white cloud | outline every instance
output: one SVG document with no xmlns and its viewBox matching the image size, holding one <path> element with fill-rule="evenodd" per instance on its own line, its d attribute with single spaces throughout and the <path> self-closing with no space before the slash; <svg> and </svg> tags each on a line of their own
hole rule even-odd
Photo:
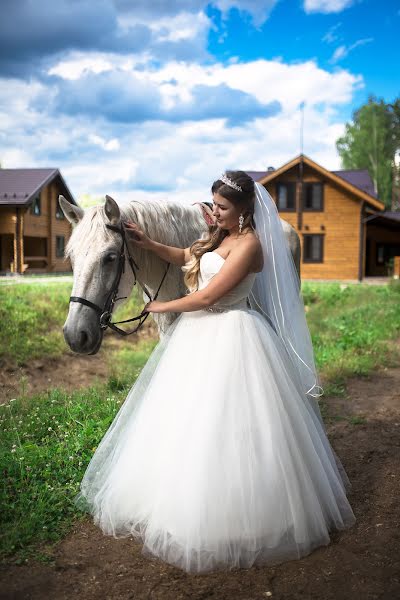
<svg viewBox="0 0 400 600">
<path fill-rule="evenodd" d="M 290 65 L 280 61 L 259 59 L 251 62 L 230 64 L 226 66 L 218 64 L 207 66 L 171 62 L 158 70 L 149 74 L 153 81 L 160 83 L 173 78 L 178 82 L 178 92 L 182 94 L 190 93 L 190 89 L 196 84 L 213 85 L 224 83 L 233 89 L 240 90 L 255 96 L 259 102 L 266 103 L 276 100 L 281 103 L 285 111 L 295 110 L 302 99 L 307 98 L 309 105 L 328 104 L 341 104 L 351 100 L 353 91 L 362 83 L 362 78 L 344 70 L 338 70 L 334 74 L 319 68 L 313 60 Z"/>
<path fill-rule="evenodd" d="M 276 61 L 259 60 L 245 63 L 201 65 L 170 62 L 159 68 L 133 70 L 135 76 L 142 78 L 144 83 L 156 85 L 165 99 L 172 95 L 172 89 L 181 97 L 189 96 L 195 85 L 225 85 L 252 95 L 263 104 L 277 99 L 282 105 L 281 112 L 271 117 L 264 117 L 229 128 L 225 119 L 207 119 L 177 123 L 154 121 L 126 125 L 88 116 L 51 115 L 44 106 L 41 111 L 32 107 L 37 99 L 45 97 L 49 89 L 43 84 L 24 84 L 12 80 L 4 81 L 0 94 L 0 140 L 3 148 L 8 148 L 0 157 L 3 167 L 55 166 L 60 168 L 72 192 L 78 199 L 84 195 L 103 196 L 108 193 L 120 201 L 131 199 L 175 199 L 188 203 L 210 199 L 210 184 L 226 167 L 261 171 L 272 165 L 277 167 L 299 153 L 300 101 L 305 99 L 304 152 L 328 168 L 340 168 L 334 142 L 344 129 L 337 111 L 350 102 L 355 91 L 363 85 L 362 78 L 340 68 L 333 73 L 320 68 L 314 61 L 292 64 Z M 116 57 L 106 58 L 92 55 L 79 73 L 113 71 L 120 64 Z M 70 80 L 72 76 L 76 81 L 81 55 L 55 66 L 58 74 Z"/>
<path fill-rule="evenodd" d="M 342 45 L 337 48 L 329 61 L 334 64 L 338 62 L 344 58 L 352 51 L 359 46 L 365 45 L 374 41 L 374 38 L 366 38 L 355 41 L 356 42 L 349 46 Z"/>
<path fill-rule="evenodd" d="M 95 145 L 100 147 L 107 151 L 115 151 L 119 149 L 120 145 L 118 139 L 114 138 L 108 141 L 104 139 L 100 136 L 95 134 L 90 134 L 88 140 Z"/>
<path fill-rule="evenodd" d="M 215 0 L 213 3 L 224 13 L 228 13 L 230 9 L 235 8 L 242 12 L 246 12 L 251 15 L 253 24 L 257 27 L 263 24 L 269 17 L 272 11 L 279 0 Z"/>
<path fill-rule="evenodd" d="M 355 0 L 304 0 L 304 8 L 305 12 L 310 13 L 336 13 L 340 12 L 354 4 Z"/>
<path fill-rule="evenodd" d="M 326 33 L 321 40 L 329 44 L 333 43 L 339 39 L 339 34 L 338 36 L 337 31 L 342 24 L 343 23 L 339 22 L 338 23 L 331 27 Z"/>
<path fill-rule="evenodd" d="M 158 18 L 149 22 L 148 25 L 156 35 L 157 41 L 166 41 L 177 42 L 183 40 L 187 40 L 198 39 L 200 35 L 206 45 L 208 31 L 212 25 L 209 19 L 202 11 L 196 14 L 182 12 L 170 17 Z"/>
</svg>

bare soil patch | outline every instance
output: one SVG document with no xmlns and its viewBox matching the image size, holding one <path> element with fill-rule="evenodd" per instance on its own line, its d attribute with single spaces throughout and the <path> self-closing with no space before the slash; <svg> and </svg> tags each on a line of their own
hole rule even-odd
<svg viewBox="0 0 400 600">
<path fill-rule="evenodd" d="M 400 597 L 400 511 L 398 482 L 400 461 L 400 365 L 378 371 L 367 377 L 355 377 L 348 380 L 346 397 L 325 397 L 327 408 L 325 417 L 329 439 L 342 461 L 353 486 L 349 498 L 357 519 L 356 524 L 349 530 L 332 533 L 330 545 L 319 548 L 303 559 L 271 567 L 257 567 L 197 575 L 187 574 L 157 559 L 143 555 L 139 541 L 129 539 L 118 540 L 104 535 L 88 518 L 78 523 L 66 538 L 51 548 L 52 561 L 49 565 L 32 560 L 22 566 L 2 565 L 0 572 L 0 597 L 5 600 L 79 599 L 90 600 L 187 600 L 263 600 L 267 598 L 291 600 L 393 600 Z"/>
<path fill-rule="evenodd" d="M 20 366 L 16 366 L 14 362 L 6 359 L 0 359 L 0 404 L 4 403 L 15 397 L 23 395 L 28 396 L 46 391 L 52 388 L 57 388 L 69 391 L 90 386 L 99 383 L 107 382 L 111 368 L 110 353 L 114 350 L 118 350 L 128 343 L 134 345 L 145 339 L 156 338 L 157 334 L 157 328 L 154 322 L 150 320 L 138 333 L 130 337 L 119 337 L 115 333 L 107 332 L 100 350 L 97 354 L 92 356 L 76 354 L 68 350 L 67 346 L 64 354 L 55 358 L 47 358 L 33 359 Z"/>
</svg>

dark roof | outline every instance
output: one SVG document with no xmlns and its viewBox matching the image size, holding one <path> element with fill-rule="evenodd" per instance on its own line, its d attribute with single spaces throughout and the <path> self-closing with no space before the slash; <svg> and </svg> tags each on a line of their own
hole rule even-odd
<svg viewBox="0 0 400 600">
<path fill-rule="evenodd" d="M 378 198 L 376 191 L 375 191 L 373 182 L 371 178 L 367 169 L 354 169 L 352 170 L 348 170 L 330 171 L 334 174 L 340 177 L 345 180 L 349 183 L 360 189 L 375 198 Z"/>
<path fill-rule="evenodd" d="M 248 175 L 256 182 L 260 180 L 271 172 L 273 171 L 245 171 L 247 175 Z"/>
<path fill-rule="evenodd" d="M 72 203 L 77 204 L 60 173 L 58 169 L 53 168 L 13 169 L 0 169 L 0 206 L 5 205 L 24 206 L 30 204 L 39 192 L 48 184 L 55 179 L 58 179 L 61 186 L 63 195 Z"/>
<path fill-rule="evenodd" d="M 373 225 L 379 225 L 383 226 L 388 229 L 395 231 L 400 232 L 400 211 L 381 211 L 383 212 L 378 212 L 366 218 L 364 222 Z"/>
<path fill-rule="evenodd" d="M 375 198 L 378 199 L 372 180 L 367 169 L 355 169 L 351 170 L 347 170 L 329 171 L 339 177 Z M 264 171 L 245 171 L 256 182 L 262 179 L 273 172 L 272 170 L 268 170 Z"/>
<path fill-rule="evenodd" d="M 382 214 L 382 216 L 395 220 L 400 222 L 400 211 L 384 211 Z"/>
</svg>

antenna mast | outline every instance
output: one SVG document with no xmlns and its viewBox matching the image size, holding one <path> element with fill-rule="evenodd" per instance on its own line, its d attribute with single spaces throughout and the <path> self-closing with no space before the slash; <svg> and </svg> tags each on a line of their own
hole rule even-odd
<svg viewBox="0 0 400 600">
<path fill-rule="evenodd" d="M 301 230 L 302 226 L 302 213 L 303 191 L 303 140 L 304 118 L 304 111 L 305 101 L 302 101 L 300 105 L 301 116 L 300 133 L 300 158 L 298 176 L 298 181 L 296 197 L 297 226 L 298 230 Z"/>
<path fill-rule="evenodd" d="M 303 154 L 303 140 L 304 120 L 304 110 L 305 102 L 303 101 L 300 105 L 301 115 L 300 134 L 300 154 Z"/>
</svg>

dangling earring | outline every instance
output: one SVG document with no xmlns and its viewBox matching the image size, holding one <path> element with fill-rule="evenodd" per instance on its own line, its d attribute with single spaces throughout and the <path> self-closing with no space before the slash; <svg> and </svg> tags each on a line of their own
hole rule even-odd
<svg viewBox="0 0 400 600">
<path fill-rule="evenodd" d="M 244 218 L 242 214 L 242 212 L 239 217 L 239 233 L 243 232 L 242 231 L 243 224 L 244 222 Z"/>
</svg>

